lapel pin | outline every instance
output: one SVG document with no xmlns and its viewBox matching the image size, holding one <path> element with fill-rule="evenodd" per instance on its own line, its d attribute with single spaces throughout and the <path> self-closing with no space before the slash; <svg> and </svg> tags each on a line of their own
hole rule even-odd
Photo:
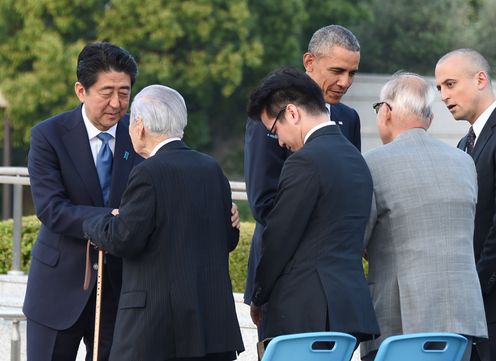
<svg viewBox="0 0 496 361">
<path fill-rule="evenodd" d="M 129 152 L 127 151 L 125 151 L 123 157 L 125 160 L 128 160 L 129 154 Z"/>
</svg>

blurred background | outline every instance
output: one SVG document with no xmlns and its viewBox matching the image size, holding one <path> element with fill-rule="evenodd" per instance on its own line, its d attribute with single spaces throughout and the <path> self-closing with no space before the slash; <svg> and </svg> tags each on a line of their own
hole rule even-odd
<svg viewBox="0 0 496 361">
<path fill-rule="evenodd" d="M 357 109 L 362 119 L 363 151 L 380 144 L 375 132 L 375 118 L 370 106 L 378 97 L 380 87 L 392 73 L 402 69 L 432 77 L 436 61 L 445 53 L 458 47 L 471 47 L 481 51 L 493 65 L 496 59 L 495 35 L 496 1 L 489 0 L 236 0 L 0 0 L 0 111 L 3 166 L 26 166 L 30 127 L 46 118 L 75 106 L 78 102 L 73 90 L 77 55 L 87 42 L 106 40 L 124 47 L 132 53 L 139 65 L 139 75 L 132 94 L 154 82 L 174 87 L 186 98 L 190 120 L 184 137 L 188 144 L 215 157 L 219 161 L 230 180 L 243 180 L 243 140 L 247 97 L 258 81 L 270 71 L 282 66 L 294 66 L 302 69 L 302 56 L 314 31 L 325 25 L 339 24 L 347 27 L 355 33 L 362 47 L 359 74 L 344 101 Z M 463 123 L 453 121 L 440 102 L 435 117 L 447 119 L 444 127 L 434 122 L 433 129 L 453 144 L 466 129 Z M 28 204 L 24 209 L 24 214 L 33 214 Z"/>
</svg>

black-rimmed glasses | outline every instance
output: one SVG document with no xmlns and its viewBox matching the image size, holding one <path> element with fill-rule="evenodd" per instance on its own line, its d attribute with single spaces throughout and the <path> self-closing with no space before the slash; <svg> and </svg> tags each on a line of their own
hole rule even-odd
<svg viewBox="0 0 496 361">
<path fill-rule="evenodd" d="M 287 105 L 286 105 L 278 112 L 272 125 L 268 133 L 267 132 L 267 136 L 278 139 L 277 138 L 277 134 L 274 131 L 275 126 L 277 122 L 287 108 Z"/>
<path fill-rule="evenodd" d="M 377 102 L 372 105 L 372 107 L 377 115 L 379 111 L 381 106 L 384 104 L 392 111 L 392 108 L 390 104 L 386 102 Z"/>
</svg>

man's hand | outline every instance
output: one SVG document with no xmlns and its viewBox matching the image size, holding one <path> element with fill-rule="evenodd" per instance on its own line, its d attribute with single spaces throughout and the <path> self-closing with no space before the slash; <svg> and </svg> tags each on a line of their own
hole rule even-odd
<svg viewBox="0 0 496 361">
<path fill-rule="evenodd" d="M 260 323 L 262 319 L 262 311 L 261 307 L 254 305 L 253 302 L 250 305 L 250 315 L 254 324 L 258 327 L 260 327 Z"/>
<path fill-rule="evenodd" d="M 232 203 L 231 213 L 231 217 L 232 227 L 235 228 L 240 229 L 240 220 L 239 213 L 237 207 L 238 206 L 234 203 Z"/>
<path fill-rule="evenodd" d="M 111 214 L 115 216 L 119 215 L 119 209 L 113 209 L 111 213 Z"/>
</svg>

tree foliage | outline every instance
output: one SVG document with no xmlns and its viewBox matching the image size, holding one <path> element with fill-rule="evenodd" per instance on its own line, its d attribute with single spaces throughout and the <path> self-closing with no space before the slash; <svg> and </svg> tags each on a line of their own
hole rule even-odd
<svg viewBox="0 0 496 361">
<path fill-rule="evenodd" d="M 369 5 L 371 16 L 367 21 L 353 27 L 360 40 L 362 48 L 361 65 L 360 70 L 364 72 L 381 73 L 392 73 L 399 70 L 413 71 L 424 74 L 432 74 L 437 59 L 445 53 L 455 48 L 469 46 L 472 42 L 469 27 L 474 16 L 474 1 L 464 0 L 438 0 L 434 1 L 412 0 L 399 0 L 386 3 L 382 0 L 371 0 Z"/>
<path fill-rule="evenodd" d="M 362 46 L 360 72 L 389 73 L 402 69 L 431 75 L 435 64 L 442 54 L 457 47 L 468 46 L 481 50 L 490 60 L 496 60 L 492 22 L 496 14 L 496 3 L 491 0 L 399 0 L 392 2 L 378 0 L 237 0 L 1 0 L 0 5 L 0 90 L 9 102 L 8 114 L 14 127 L 15 142 L 23 147 L 28 144 L 30 127 L 43 119 L 72 107 L 78 103 L 73 90 L 77 54 L 88 41 L 107 40 L 127 48 L 138 60 L 139 72 L 134 94 L 147 85 L 155 83 L 165 84 L 175 88 L 186 98 L 189 114 L 189 123 L 185 134 L 188 143 L 217 157 L 230 175 L 242 176 L 242 141 L 245 119 L 244 111 L 249 93 L 268 72 L 282 66 L 302 67 L 302 56 L 314 31 L 323 26 L 334 23 L 343 25 L 355 32 Z"/>
<path fill-rule="evenodd" d="M 493 80 L 496 75 L 496 53 L 494 23 L 496 16 L 496 2 L 492 0 L 479 0 L 477 19 L 473 27 L 473 42 L 470 46 L 481 52 L 492 64 L 492 72 Z"/>
<path fill-rule="evenodd" d="M 29 127 L 40 120 L 76 104 L 73 89 L 76 57 L 84 43 L 95 37 L 96 20 L 90 15 L 103 9 L 102 1 L 92 0 L 75 1 L 55 0 L 5 0 L 0 3 L 0 86 L 9 104 L 9 115 L 12 121 L 15 142 L 23 144 L 29 140 Z"/>
</svg>

